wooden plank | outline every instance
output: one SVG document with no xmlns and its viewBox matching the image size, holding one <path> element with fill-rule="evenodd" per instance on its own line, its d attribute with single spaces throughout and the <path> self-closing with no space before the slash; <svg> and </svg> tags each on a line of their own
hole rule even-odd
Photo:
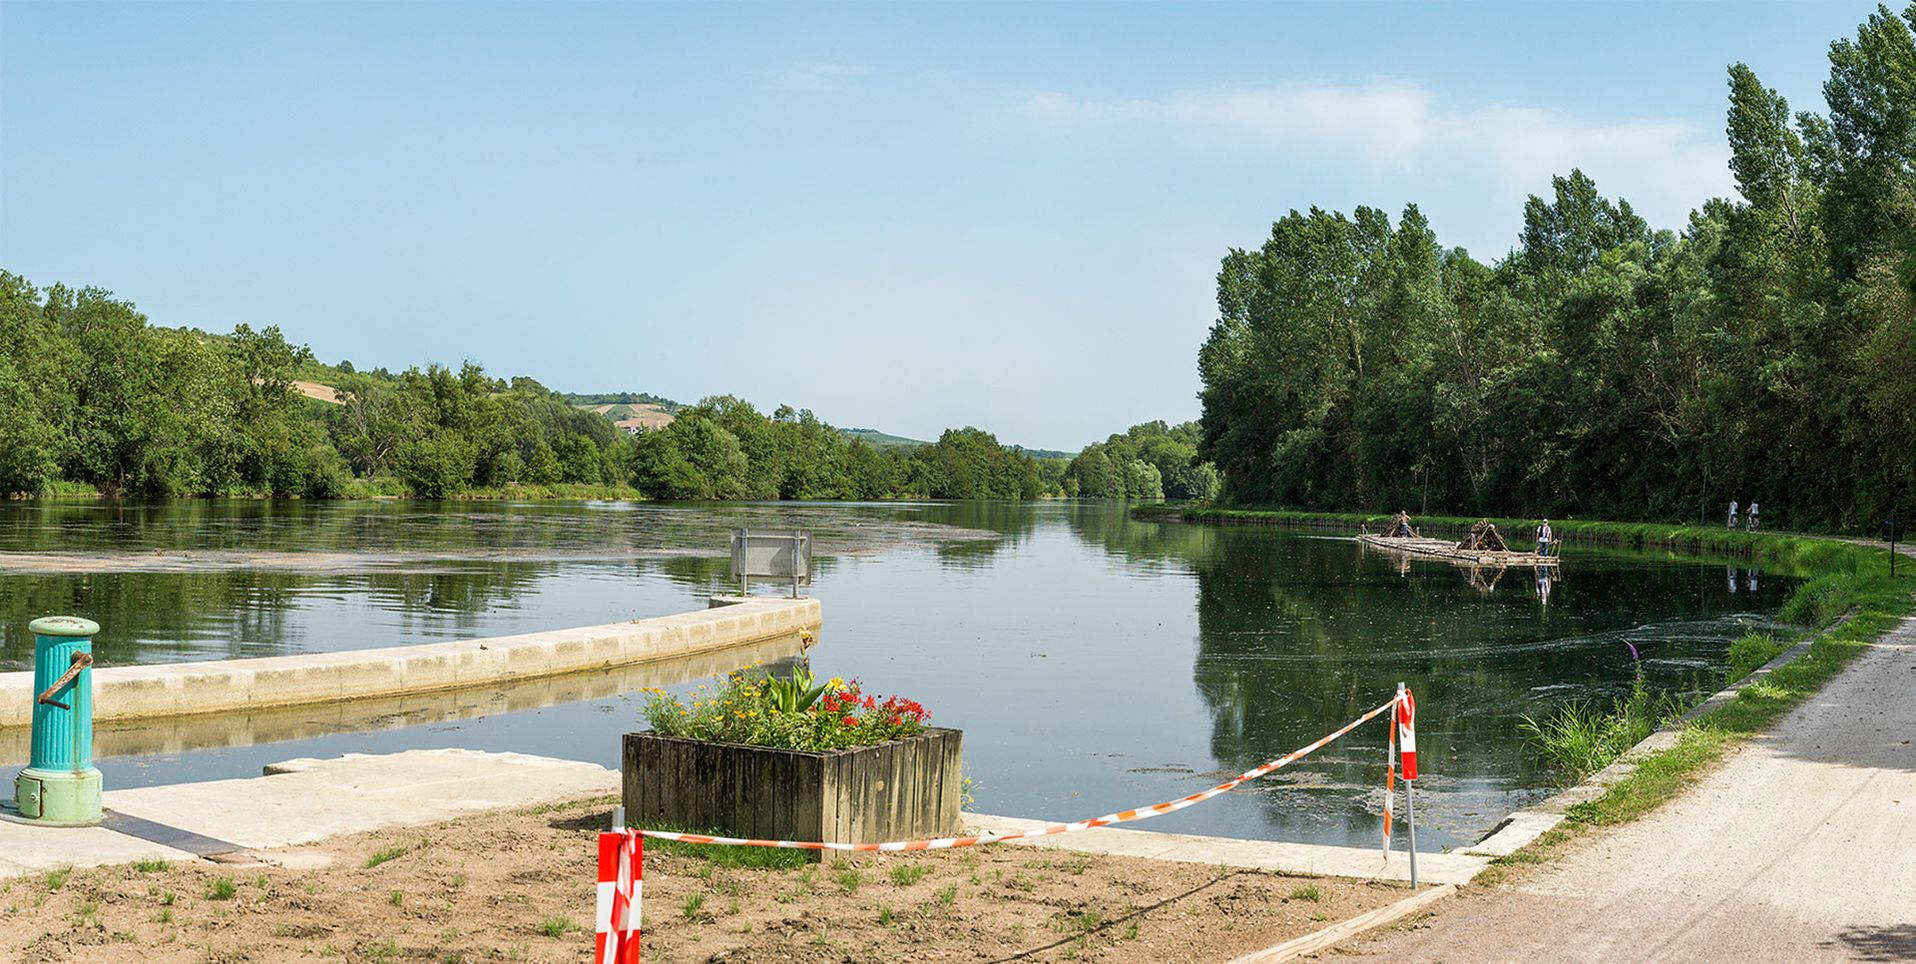
<svg viewBox="0 0 1916 964">
<path fill-rule="evenodd" d="M 1277 964 L 1308 954 L 1324 951 L 1363 932 L 1382 926 L 1419 910 L 1454 893 L 1456 885 L 1444 884 L 1387 906 L 1373 910 L 1305 936 L 1236 958 L 1229 964 Z"/>
</svg>

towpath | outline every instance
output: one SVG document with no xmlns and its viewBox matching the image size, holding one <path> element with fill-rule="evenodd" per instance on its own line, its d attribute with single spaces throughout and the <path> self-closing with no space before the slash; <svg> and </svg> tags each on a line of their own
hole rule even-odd
<svg viewBox="0 0 1916 964">
<path fill-rule="evenodd" d="M 1689 792 L 1641 820 L 1567 848 L 1561 857 L 1499 889 L 1439 904 L 1434 918 L 1343 948 L 1350 956 L 1396 961 L 1729 961 L 1916 960 L 1916 712 L 1916 617 L 1887 633 L 1813 699 L 1743 746 Z"/>
</svg>

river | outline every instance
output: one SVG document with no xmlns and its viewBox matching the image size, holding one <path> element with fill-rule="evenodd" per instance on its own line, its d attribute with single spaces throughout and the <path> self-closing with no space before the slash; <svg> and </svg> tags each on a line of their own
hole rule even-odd
<svg viewBox="0 0 1916 964">
<path fill-rule="evenodd" d="M 861 678 L 868 692 L 906 694 L 932 708 L 935 723 L 962 728 L 977 811 L 1069 820 L 1185 795 L 1308 742 L 1387 699 L 1400 679 L 1419 694 L 1419 842 L 1426 849 L 1468 844 L 1552 785 L 1524 748 L 1518 723 L 1563 701 L 1622 695 L 1639 671 L 1659 689 L 1714 689 L 1729 640 L 1772 619 L 1792 579 L 1683 557 L 1568 545 L 1560 577 L 1542 585 L 1528 569 L 1481 575 L 1440 562 L 1405 563 L 1324 533 L 1134 521 L 1117 505 L 1097 503 L 747 504 L 473 503 L 193 501 L 141 506 L 64 502 L 0 504 L 0 670 L 28 667 L 31 617 L 60 611 L 97 619 L 101 665 L 249 657 L 429 642 L 604 623 L 697 608 L 726 579 L 725 534 L 737 526 L 814 530 L 825 623 L 812 663 L 822 674 Z M 475 694 L 347 716 L 295 712 L 275 726 L 201 721 L 190 738 L 157 726 L 121 732 L 99 762 L 109 788 L 246 775 L 282 758 L 453 746 L 565 756 L 617 766 L 618 733 L 642 727 L 632 683 L 617 677 L 602 693 L 556 684 L 534 699 Z M 1376 843 L 1385 751 L 1381 724 L 1370 724 L 1300 763 L 1231 794 L 1146 824 L 1156 830 L 1357 845 Z"/>
</svg>

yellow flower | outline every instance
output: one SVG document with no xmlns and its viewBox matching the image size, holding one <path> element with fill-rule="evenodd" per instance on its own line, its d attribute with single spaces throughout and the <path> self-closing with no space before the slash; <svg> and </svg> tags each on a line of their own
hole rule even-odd
<svg viewBox="0 0 1916 964">
<path fill-rule="evenodd" d="M 840 689 L 844 686 L 844 680 L 839 677 L 833 677 L 828 682 L 828 687 L 835 690 Z"/>
</svg>

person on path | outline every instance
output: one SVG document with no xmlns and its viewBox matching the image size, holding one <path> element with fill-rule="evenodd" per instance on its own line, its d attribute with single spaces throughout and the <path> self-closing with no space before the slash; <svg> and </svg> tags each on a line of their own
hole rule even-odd
<svg viewBox="0 0 1916 964">
<path fill-rule="evenodd" d="M 1726 528 L 1733 530 L 1737 527 L 1739 504 L 1734 498 L 1729 504 L 1728 517 Z"/>
<path fill-rule="evenodd" d="M 1759 504 L 1754 501 L 1748 506 L 1747 517 L 1747 531 L 1754 532 L 1758 530 L 1759 526 L 1758 514 L 1759 512 Z"/>
<path fill-rule="evenodd" d="M 1536 531 L 1537 553 L 1542 556 L 1549 556 L 1553 539 L 1553 531 L 1548 519 L 1544 518 Z"/>
</svg>

